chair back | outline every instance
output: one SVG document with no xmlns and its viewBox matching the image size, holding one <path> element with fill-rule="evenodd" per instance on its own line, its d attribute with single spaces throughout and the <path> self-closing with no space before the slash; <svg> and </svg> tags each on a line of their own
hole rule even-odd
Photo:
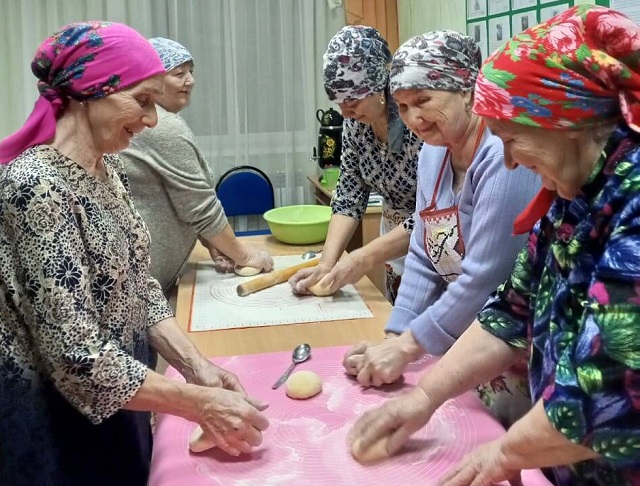
<svg viewBox="0 0 640 486">
<path fill-rule="evenodd" d="M 275 207 L 274 189 L 269 177 L 262 171 L 255 167 L 245 165 L 236 167 L 229 170 L 222 175 L 216 185 L 215 190 L 227 216 L 233 218 L 240 216 L 262 215 L 267 211 Z M 236 232 L 237 235 L 264 234 L 269 234 L 269 230 Z"/>
</svg>

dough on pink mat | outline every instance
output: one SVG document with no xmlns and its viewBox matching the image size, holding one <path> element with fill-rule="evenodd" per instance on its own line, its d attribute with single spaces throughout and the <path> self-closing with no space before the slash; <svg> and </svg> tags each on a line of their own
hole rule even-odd
<svg viewBox="0 0 640 486">
<path fill-rule="evenodd" d="M 311 371 L 304 370 L 293 373 L 287 380 L 286 385 L 286 395 L 295 399 L 305 399 L 310 398 L 318 394 L 322 391 L 322 381 L 319 375 Z"/>
</svg>

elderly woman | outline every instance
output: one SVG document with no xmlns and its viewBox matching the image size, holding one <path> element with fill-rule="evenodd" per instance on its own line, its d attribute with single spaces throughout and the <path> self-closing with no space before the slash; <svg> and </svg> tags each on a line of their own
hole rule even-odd
<svg viewBox="0 0 640 486">
<path fill-rule="evenodd" d="M 307 293 L 310 286 L 323 279 L 321 284 L 334 291 L 349 283 L 355 283 L 373 267 L 388 262 L 386 266 L 386 291 L 389 301 L 394 302 L 402 273 L 413 223 L 412 213 L 415 206 L 417 155 L 422 142 L 400 120 L 397 107 L 388 92 L 388 66 L 391 56 L 387 43 L 374 28 L 361 26 L 346 26 L 331 39 L 324 57 L 325 89 L 330 99 L 338 103 L 346 119 L 343 126 L 341 165 L 341 173 L 332 202 L 333 212 L 321 260 L 317 267 L 300 271 L 290 279 L 294 292 Z M 367 207 L 369 194 L 373 189 L 384 197 L 380 237 L 341 258 Z"/>
<path fill-rule="evenodd" d="M 540 187 L 537 177 L 525 169 L 510 171 L 505 167 L 502 143 L 471 110 L 474 86 L 481 64 L 480 48 L 471 38 L 453 31 L 442 30 L 416 36 L 401 46 L 393 57 L 390 78 L 390 88 L 404 123 L 424 140 L 418 163 L 418 188 L 415 229 L 412 236 L 403 280 L 386 329 L 391 337 L 377 345 L 359 344 L 349 351 L 344 360 L 345 367 L 364 386 L 385 384 L 397 380 L 409 363 L 426 353 L 441 356 L 469 326 L 493 290 L 508 277 L 513 261 L 525 242 L 525 236 L 513 237 L 511 233 L 514 219 Z M 496 378 L 480 389 L 482 396 L 501 420 L 508 423 L 518 418 L 530 405 L 526 382 L 526 366 L 521 366 Z"/>
<path fill-rule="evenodd" d="M 65 27 L 39 45 L 32 67 L 41 94 L 27 122 L 13 135 L 0 143 L 0 314 L 0 485 L 146 485 L 152 442 L 149 411 L 171 413 L 199 423 L 221 448 L 234 455 L 249 451 L 261 441 L 261 433 L 268 425 L 261 403 L 246 396 L 236 377 L 208 362 L 180 330 L 156 280 L 149 277 L 149 235 L 130 199 L 126 177 L 116 153 L 127 147 L 133 135 L 156 124 L 155 98 L 161 94 L 164 68 L 153 47 L 140 34 L 123 24 L 104 22 L 82 22 Z M 182 373 L 187 383 L 170 380 L 147 369 L 149 344 Z"/>
<path fill-rule="evenodd" d="M 517 482 L 520 469 L 554 467 L 558 485 L 640 485 L 640 452 L 637 446 L 640 430 L 639 379 L 640 357 L 638 289 L 640 284 L 639 218 L 640 214 L 640 27 L 619 13 L 597 6 L 578 6 L 516 36 L 487 60 L 477 81 L 474 110 L 505 143 L 505 161 L 511 169 L 520 164 L 540 174 L 545 188 L 517 222 L 517 231 L 527 231 L 541 215 L 508 280 L 488 302 L 477 320 L 411 393 L 365 415 L 356 424 L 349 437 L 361 438 L 364 449 L 380 436 L 388 438 L 387 451 L 394 454 L 411 433 L 424 425 L 441 404 L 529 355 L 529 379 L 534 407 L 498 441 L 485 444 L 469 455 L 443 482 L 446 486 L 493 483 L 509 479 Z"/>
<path fill-rule="evenodd" d="M 274 264 L 267 252 L 250 248 L 236 238 L 214 189 L 215 183 L 211 168 L 202 153 L 193 133 L 179 114 L 189 103 L 195 80 L 193 73 L 194 64 L 190 52 L 182 45 L 172 40 L 159 37 L 149 40 L 161 58 L 166 74 L 163 79 L 163 93 L 157 99 L 158 125 L 152 130 L 144 131 L 133 138 L 129 147 L 120 153 L 131 185 L 131 192 L 136 206 L 148 227 L 151 237 L 151 273 L 159 282 L 165 292 L 169 291 L 177 280 L 198 238 L 209 251 L 217 269 L 223 271 L 233 270 L 233 264 L 269 271 Z M 228 269 L 223 256 L 227 256 L 231 262 Z"/>
</svg>

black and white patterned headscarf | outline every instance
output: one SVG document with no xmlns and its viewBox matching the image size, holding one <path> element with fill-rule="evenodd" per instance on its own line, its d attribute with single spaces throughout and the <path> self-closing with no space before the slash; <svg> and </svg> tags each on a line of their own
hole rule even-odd
<svg viewBox="0 0 640 486">
<path fill-rule="evenodd" d="M 390 93 L 400 89 L 425 89 L 451 91 L 472 91 L 482 63 L 482 58 L 480 48 L 472 38 L 454 31 L 446 30 L 439 30 L 416 36 L 401 45 L 393 57 L 390 75 Z"/>
<path fill-rule="evenodd" d="M 325 88 L 330 100 L 340 103 L 362 99 L 377 92 L 382 92 L 386 89 L 388 82 L 388 65 L 392 58 L 387 42 L 375 28 L 355 25 L 342 28 L 330 41 L 326 52 L 323 57 L 324 63 L 323 67 Z"/>
<path fill-rule="evenodd" d="M 193 61 L 191 54 L 185 46 L 173 40 L 160 37 L 156 37 L 149 40 L 158 53 L 163 64 L 166 72 L 168 72 L 186 62 Z"/>
</svg>

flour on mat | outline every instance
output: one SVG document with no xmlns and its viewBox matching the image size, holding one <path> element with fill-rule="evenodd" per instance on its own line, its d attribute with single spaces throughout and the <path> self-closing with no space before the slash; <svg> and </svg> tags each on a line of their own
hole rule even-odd
<svg viewBox="0 0 640 486">
<path fill-rule="evenodd" d="M 340 386 L 330 381 L 326 381 L 324 389 L 330 395 L 327 404 L 327 409 L 333 412 L 337 412 L 339 408 L 343 405 L 345 394 L 344 385 Z"/>
</svg>

